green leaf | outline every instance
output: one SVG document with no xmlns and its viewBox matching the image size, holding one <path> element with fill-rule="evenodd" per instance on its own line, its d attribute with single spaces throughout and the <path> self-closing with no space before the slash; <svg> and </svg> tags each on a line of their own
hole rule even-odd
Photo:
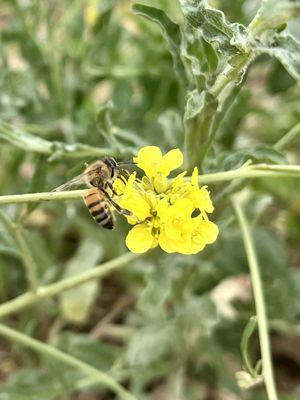
<svg viewBox="0 0 300 400">
<path fill-rule="evenodd" d="M 250 31 L 255 35 L 259 35 L 268 29 L 281 28 L 281 26 L 290 20 L 296 18 L 300 16 L 300 0 L 263 0 L 262 4 L 255 17 L 249 26 Z"/>
<path fill-rule="evenodd" d="M 98 130 L 107 141 L 109 143 L 111 142 L 112 138 L 111 139 L 111 134 L 112 122 L 110 113 L 113 108 L 113 103 L 110 101 L 104 105 L 99 108 L 96 115 L 96 126 Z"/>
<path fill-rule="evenodd" d="M 30 151 L 45 154 L 51 154 L 52 143 L 48 141 L 38 137 L 30 134 L 17 127 L 5 122 L 0 120 L 0 138 L 10 143 L 15 146 L 30 152 Z"/>
<path fill-rule="evenodd" d="M 247 42 L 246 28 L 242 25 L 237 23 L 231 24 L 227 22 L 223 13 L 219 10 L 210 7 L 206 0 L 180 0 L 182 10 L 187 22 L 194 28 L 200 31 L 203 38 L 209 43 L 215 44 L 218 50 L 222 53 L 222 58 L 225 55 L 233 56 L 241 52 L 248 52 L 249 50 Z"/>
<path fill-rule="evenodd" d="M 253 376 L 255 375 L 255 371 L 252 365 L 249 354 L 249 343 L 252 336 L 257 326 L 257 318 L 255 317 L 251 317 L 248 322 L 243 332 L 242 338 L 241 341 L 241 351 L 244 364 L 244 366 L 249 373 Z"/>
<path fill-rule="evenodd" d="M 158 24 L 162 31 L 163 36 L 168 43 L 169 49 L 173 59 L 174 68 L 177 74 L 177 76 L 184 85 L 187 85 L 187 82 L 185 70 L 181 57 L 181 32 L 179 26 L 170 19 L 163 10 L 145 5 L 137 3 L 132 7 L 135 13 L 144 17 Z"/>
<path fill-rule="evenodd" d="M 53 160 L 62 157 L 68 157 L 72 158 L 81 157 L 101 157 L 108 154 L 109 150 L 103 147 L 99 148 L 80 143 L 68 144 L 57 141 L 49 141 L 27 132 L 16 126 L 10 124 L 0 119 L 0 138 L 27 152 L 33 152 L 52 156 L 48 160 Z"/>
<path fill-rule="evenodd" d="M 258 146 L 251 149 L 243 149 L 233 152 L 227 153 L 229 152 L 220 153 L 215 162 L 217 170 L 221 169 L 225 170 L 229 170 L 237 168 L 243 165 L 247 161 L 251 160 L 256 163 L 284 164 L 287 164 L 287 160 L 284 154 L 276 150 L 271 147 L 263 146 Z"/>
<path fill-rule="evenodd" d="M 147 145 L 138 135 L 131 131 L 122 129 L 114 124 L 111 116 L 111 112 L 114 107 L 113 103 L 110 101 L 104 105 L 99 108 L 96 115 L 96 126 L 98 130 L 110 146 L 112 148 L 118 149 L 121 153 L 124 146 L 129 147 L 127 146 L 132 145 L 138 148 Z M 130 149 L 135 153 L 135 148 Z"/>
<path fill-rule="evenodd" d="M 92 282 L 85 283 L 75 288 L 65 291 L 60 297 L 60 306 L 63 317 L 68 321 L 77 324 L 83 324 L 88 318 L 90 309 L 96 297 L 98 290 L 98 285 L 97 281 L 90 281 Z M 99 260 L 103 252 L 103 250 L 100 244 L 87 239 L 88 240 L 83 241 L 74 257 L 68 261 L 63 278 L 66 278 L 77 275 L 94 267 Z"/>
<path fill-rule="evenodd" d="M 127 351 L 126 358 L 128 362 L 131 366 L 144 367 L 160 359 L 176 345 L 177 332 L 174 325 L 170 323 L 162 323 L 160 324 L 148 325 L 134 334 L 129 344 L 129 347 Z"/>
<path fill-rule="evenodd" d="M 183 305 L 179 310 L 178 315 L 181 321 L 181 326 L 183 326 L 185 331 L 188 332 L 194 331 L 199 332 L 201 336 L 210 337 L 212 334 L 219 320 L 219 316 L 215 304 L 209 295 L 198 296 L 190 295 L 185 299 L 185 303 Z"/>
<path fill-rule="evenodd" d="M 288 262 L 287 252 L 283 242 L 272 231 L 260 228 L 258 228 L 253 231 L 253 235 L 258 258 L 261 268 L 261 272 L 264 288 L 264 292 L 267 304 L 269 318 L 281 318 L 283 314 L 286 320 L 293 321 L 297 316 L 298 311 L 296 307 L 297 299 L 297 293 L 294 280 L 292 275 L 287 268 Z"/>
<path fill-rule="evenodd" d="M 194 118 L 200 113 L 201 113 L 205 106 L 207 104 L 215 100 L 213 98 L 209 93 L 205 92 L 203 92 L 199 95 L 198 90 L 193 90 L 195 91 L 192 91 L 187 94 L 185 111 L 184 118 L 186 121 L 190 120 Z"/>
<path fill-rule="evenodd" d="M 255 48 L 256 52 L 261 53 L 266 53 L 273 57 L 277 58 L 295 80 L 300 81 L 300 42 L 296 40 L 293 36 L 283 33 L 279 34 L 275 32 L 268 32 L 261 38 L 260 42 L 255 41 Z"/>
<path fill-rule="evenodd" d="M 56 366 L 56 374 L 53 370 L 37 369 L 19 369 L 10 374 L 7 384 L 0 386 L 0 399 L 7 400 L 52 400 L 61 397 L 62 394 L 68 392 L 67 386 L 62 375 L 62 368 Z M 72 375 L 74 380 L 76 375 Z M 70 377 L 70 382 L 72 381 Z"/>
<path fill-rule="evenodd" d="M 92 339 L 89 335 L 85 334 L 80 334 L 69 331 L 60 334 L 56 339 L 56 343 L 57 347 L 67 353 L 98 369 L 103 370 L 109 370 L 113 365 L 116 359 L 120 353 L 120 347 L 100 342 L 97 340 Z"/>
<path fill-rule="evenodd" d="M 168 109 L 159 115 L 157 122 L 160 126 L 162 130 L 163 134 L 168 146 L 175 148 L 176 147 L 182 147 L 181 143 L 183 139 L 183 126 L 182 117 L 179 112 L 173 109 Z"/>
<path fill-rule="evenodd" d="M 156 266 L 151 264 L 149 266 L 149 272 L 145 274 L 145 281 L 144 288 L 140 296 L 137 306 L 142 315 L 151 321 L 164 320 L 167 314 L 164 305 L 164 304 L 171 295 L 171 288 L 174 280 L 177 276 L 178 270 L 171 268 L 167 262 L 161 260 L 161 265 Z"/>
<path fill-rule="evenodd" d="M 203 48 L 206 62 L 207 62 L 207 69 L 209 72 L 213 72 L 217 69 L 218 65 L 218 58 L 217 54 L 212 45 L 204 40 L 203 39 L 202 44 Z"/>
</svg>

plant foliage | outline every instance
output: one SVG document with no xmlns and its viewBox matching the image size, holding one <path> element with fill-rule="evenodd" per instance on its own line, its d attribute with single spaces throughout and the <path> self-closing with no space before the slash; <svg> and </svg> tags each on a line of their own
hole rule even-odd
<svg viewBox="0 0 300 400">
<path fill-rule="evenodd" d="M 109 154 L 119 160 L 129 160 L 145 145 L 159 146 L 164 153 L 176 147 L 185 152 L 186 170 L 190 173 L 196 165 L 202 174 L 234 170 L 250 163 L 286 166 L 299 164 L 300 76 L 300 0 L 179 0 L 146 0 L 133 4 L 126 0 L 37 1 L 3 0 L 0 6 L 0 180 L 1 195 L 50 191 L 83 170 L 85 164 Z M 128 389 L 134 398 L 141 400 L 268 399 L 263 385 L 259 384 L 262 372 L 255 319 L 250 319 L 256 312 L 241 231 L 229 201 L 232 194 L 239 193 L 248 219 L 260 268 L 270 330 L 276 382 L 280 400 L 296 400 L 300 381 L 299 337 L 300 239 L 300 211 L 299 178 L 240 179 L 208 185 L 215 205 L 214 221 L 219 227 L 220 233 L 217 242 L 197 255 L 166 254 L 156 249 L 99 279 L 63 291 L 34 302 L 31 306 L 6 313 L 6 323 L 23 334 L 49 344 L 108 375 Z M 34 263 L 38 285 L 43 287 L 94 270 L 97 265 L 116 258 L 126 251 L 124 240 L 128 231 L 125 221 L 118 217 L 115 230 L 106 232 L 93 222 L 82 201 L 0 205 L 0 315 L 7 302 L 29 291 L 25 272 L 29 254 Z M 40 352 L 34 352 L 0 338 L 0 398 L 11 400 L 112 399 L 111 392 L 91 375 L 87 376 Z M 284 145 L 278 141 L 284 136 Z"/>
</svg>

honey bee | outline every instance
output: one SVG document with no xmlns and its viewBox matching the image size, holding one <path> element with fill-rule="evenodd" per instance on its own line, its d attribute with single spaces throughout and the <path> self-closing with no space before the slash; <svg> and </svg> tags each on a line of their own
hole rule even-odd
<svg viewBox="0 0 300 400">
<path fill-rule="evenodd" d="M 101 160 L 96 161 L 90 165 L 86 165 L 85 171 L 64 184 L 53 190 L 56 191 L 63 191 L 78 185 L 85 184 L 91 188 L 89 192 L 84 195 L 84 201 L 91 215 L 96 222 L 104 228 L 109 229 L 113 229 L 115 220 L 111 207 L 112 206 L 121 214 L 128 216 L 133 214 L 129 211 L 119 206 L 112 198 L 110 193 L 116 194 L 113 187 L 113 184 L 117 177 L 124 180 L 124 175 L 129 172 L 121 167 L 121 165 L 126 164 L 135 164 L 131 162 L 121 162 L 119 163 L 111 157 L 106 157 Z"/>
</svg>

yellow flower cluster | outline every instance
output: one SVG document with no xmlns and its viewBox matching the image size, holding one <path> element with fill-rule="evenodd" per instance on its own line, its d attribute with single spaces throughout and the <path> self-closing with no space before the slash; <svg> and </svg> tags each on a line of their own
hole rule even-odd
<svg viewBox="0 0 300 400">
<path fill-rule="evenodd" d="M 129 232 L 126 239 L 126 245 L 133 253 L 142 253 L 158 245 L 165 251 L 169 253 L 195 254 L 204 249 L 206 245 L 214 242 L 218 234 L 218 227 L 208 219 L 207 214 L 212 212 L 214 208 L 210 199 L 209 193 L 205 186 L 199 188 L 198 179 L 198 171 L 195 167 L 190 181 L 184 179 L 185 172 L 179 174 L 173 179 L 166 179 L 171 171 L 181 166 L 183 162 L 183 155 L 179 149 L 173 149 L 163 156 L 159 147 L 149 146 L 140 149 L 138 155 L 133 160 L 145 173 L 142 179 L 138 179 L 135 172 L 131 174 L 126 182 L 119 179 L 115 180 L 114 188 L 118 195 L 118 204 L 132 212 L 132 216 L 127 217 L 128 222 L 134 226 Z"/>
<path fill-rule="evenodd" d="M 87 26 L 91 28 L 94 26 L 97 19 L 99 15 L 99 10 L 96 1 L 92 1 L 90 0 L 87 5 L 84 11 L 84 19 Z"/>
</svg>

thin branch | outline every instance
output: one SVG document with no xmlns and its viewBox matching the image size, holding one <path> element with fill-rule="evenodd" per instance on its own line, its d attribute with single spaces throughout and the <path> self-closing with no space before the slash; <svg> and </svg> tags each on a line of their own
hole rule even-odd
<svg viewBox="0 0 300 400">
<path fill-rule="evenodd" d="M 243 179 L 262 178 L 266 177 L 273 178 L 291 177 L 292 178 L 300 178 L 300 165 L 279 165 L 259 164 L 254 165 L 249 165 L 233 170 L 222 172 L 213 173 L 200 176 L 199 179 L 200 184 L 220 183 L 221 182 L 231 181 L 237 179 Z"/>
<path fill-rule="evenodd" d="M 7 230 L 13 239 L 20 253 L 24 266 L 29 287 L 30 290 L 35 293 L 38 287 L 37 274 L 37 266 L 29 248 L 25 240 L 21 231 L 21 227 L 13 223 L 4 213 L 0 211 L 0 220 Z"/>
<path fill-rule="evenodd" d="M 15 312 L 18 312 L 29 306 L 39 302 L 43 299 L 57 295 L 66 290 L 80 285 L 84 283 L 104 276 L 113 271 L 130 265 L 130 262 L 141 256 L 141 254 L 125 253 L 125 254 L 107 262 L 99 266 L 85 272 L 49 285 L 40 287 L 37 289 L 36 293 L 28 292 L 22 295 L 1 305 L 0 306 L 0 319 Z"/>
<path fill-rule="evenodd" d="M 14 195 L 0 196 L 0 204 L 19 203 L 38 202 L 43 201 L 58 200 L 70 200 L 81 199 L 84 194 L 87 190 L 75 190 L 71 191 L 55 192 L 33 193 L 18 195 Z"/>
<path fill-rule="evenodd" d="M 55 141 L 49 141 L 26 131 L 21 127 L 10 124 L 0 119 L 0 139 L 1 139 L 15 146 L 27 151 L 48 155 L 53 159 L 64 157 L 65 158 L 78 158 L 95 157 L 99 158 L 109 154 L 114 156 L 119 155 L 115 150 L 108 148 L 91 146 L 81 143 L 67 144 L 63 142 Z"/>
<path fill-rule="evenodd" d="M 274 145 L 274 149 L 278 150 L 282 150 L 288 146 L 299 134 L 300 136 L 300 122 L 299 122 L 291 129 Z"/>
<path fill-rule="evenodd" d="M 263 290 L 259 267 L 254 246 L 247 221 L 245 217 L 244 213 L 236 196 L 232 196 L 232 202 L 237 218 L 241 228 L 246 253 L 248 261 L 252 285 L 255 303 L 257 318 L 261 354 L 264 380 L 269 400 L 278 400 L 274 378 L 268 330 L 268 325 Z"/>
<path fill-rule="evenodd" d="M 249 165 L 233 170 L 201 175 L 199 179 L 200 184 L 209 184 L 220 183 L 237 179 L 265 178 L 263 177 L 278 178 L 286 177 L 295 178 L 300 178 L 300 165 L 279 165 L 257 164 L 255 165 Z M 32 202 L 48 201 L 52 200 L 59 201 L 81 199 L 84 194 L 86 193 L 87 189 L 82 190 L 55 192 L 34 193 L 18 195 L 10 195 L 0 196 L 0 204 Z"/>
<path fill-rule="evenodd" d="M 94 378 L 96 382 L 108 388 L 114 392 L 123 400 L 137 400 L 131 393 L 126 390 L 110 376 L 70 355 L 67 354 L 55 348 L 23 334 L 0 323 L 0 334 L 9 340 L 27 347 L 41 354 L 55 359 L 58 363 L 67 365 L 71 367 L 76 368 L 89 377 Z"/>
</svg>

